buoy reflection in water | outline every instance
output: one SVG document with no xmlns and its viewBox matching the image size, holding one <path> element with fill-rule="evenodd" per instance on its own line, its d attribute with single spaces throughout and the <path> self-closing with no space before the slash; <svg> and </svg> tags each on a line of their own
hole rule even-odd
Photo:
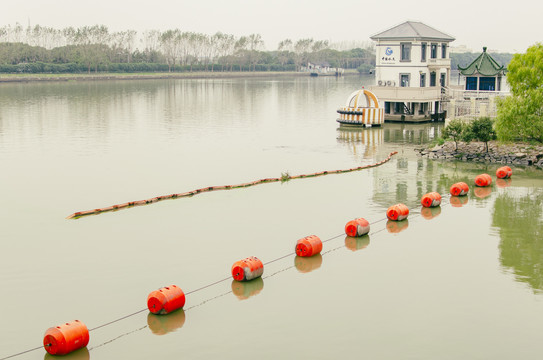
<svg viewBox="0 0 543 360">
<path fill-rule="evenodd" d="M 449 202 L 450 200 L 450 204 L 454 207 L 461 207 L 466 204 L 468 203 L 468 197 L 466 196 L 451 196 Z"/>
<path fill-rule="evenodd" d="M 306 257 L 296 256 L 294 259 L 294 264 L 297 270 L 302 273 L 307 273 L 315 270 L 321 267 L 322 263 L 322 256 L 320 253 L 310 257 Z"/>
<path fill-rule="evenodd" d="M 56 355 L 52 355 L 46 352 L 44 358 L 44 360 L 57 360 L 60 358 L 64 360 L 90 360 L 90 353 L 87 347 L 86 347 L 79 349 L 68 354 L 60 356 Z"/>
<path fill-rule="evenodd" d="M 424 219 L 429 220 L 430 220 L 440 215 L 441 213 L 441 207 L 439 206 L 435 207 L 423 207 L 421 210 L 421 215 Z"/>
<path fill-rule="evenodd" d="M 478 187 L 474 188 L 474 195 L 479 198 L 482 199 L 488 197 L 492 192 L 492 188 L 487 186 L 488 187 Z"/>
<path fill-rule="evenodd" d="M 496 182 L 496 186 L 500 188 L 503 188 L 511 186 L 512 180 L 511 178 L 507 178 L 505 179 L 497 179 Z"/>
<path fill-rule="evenodd" d="M 234 280 L 232 281 L 231 288 L 234 295 L 240 300 L 245 300 L 260 293 L 264 287 L 264 283 L 263 278 L 259 277 L 249 281 L 242 282 Z"/>
<path fill-rule="evenodd" d="M 406 219 L 405 220 L 399 221 L 388 220 L 386 224 L 386 228 L 389 233 L 398 233 L 407 229 L 409 225 L 409 221 L 410 220 Z"/>
<path fill-rule="evenodd" d="M 152 333 L 156 335 L 164 335 L 173 331 L 175 331 L 183 327 L 186 319 L 185 311 L 181 308 L 166 315 L 156 315 L 152 313 L 148 313 L 147 322 L 148 326 Z"/>
<path fill-rule="evenodd" d="M 364 249 L 368 246 L 370 242 L 370 238 L 368 234 L 360 237 L 354 237 L 346 236 L 345 239 L 345 247 L 352 251 L 357 251 L 363 249 Z"/>
</svg>

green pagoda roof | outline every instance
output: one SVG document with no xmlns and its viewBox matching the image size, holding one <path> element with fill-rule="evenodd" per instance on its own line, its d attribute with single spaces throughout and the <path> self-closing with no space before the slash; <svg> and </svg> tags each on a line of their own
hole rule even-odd
<svg viewBox="0 0 543 360">
<path fill-rule="evenodd" d="M 458 65 L 459 70 L 462 75 L 467 76 L 471 75 L 478 74 L 485 76 L 489 76 L 504 75 L 505 69 L 503 65 L 499 65 L 486 51 L 487 47 L 483 47 L 483 53 L 476 58 L 471 64 L 464 68 Z"/>
</svg>

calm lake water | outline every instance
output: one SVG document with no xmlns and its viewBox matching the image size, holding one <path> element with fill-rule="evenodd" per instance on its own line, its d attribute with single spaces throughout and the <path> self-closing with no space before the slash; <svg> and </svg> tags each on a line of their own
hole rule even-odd
<svg viewBox="0 0 543 360">
<path fill-rule="evenodd" d="M 69 359 L 237 359 L 248 357 L 263 359 L 339 359 L 541 359 L 543 326 L 543 172 L 528 168 L 515 168 L 512 180 L 495 182 L 496 165 L 433 161 L 415 156 L 414 148 L 435 138 L 443 126 L 386 124 L 381 128 L 351 131 L 338 129 L 335 110 L 344 103 L 351 92 L 374 81 L 370 78 L 276 78 L 255 79 L 173 80 L 0 84 L 0 245 L 0 359 L 41 345 L 45 329 L 78 318 L 92 330 L 88 347 L 64 358 Z M 215 192 L 71 220 L 65 218 L 75 212 L 217 185 L 235 184 L 265 178 L 355 167 L 383 160 L 392 151 L 399 151 L 387 164 L 367 170 Z M 174 283 L 188 293 L 185 309 L 160 318 L 143 311 L 107 326 L 100 326 L 146 308 L 146 297 L 151 291 Z M 486 171 L 494 177 L 491 189 L 474 189 L 460 202 L 445 196 L 441 208 L 421 212 L 420 197 L 431 190 L 446 194 L 453 182 L 464 181 L 472 186 L 475 176 Z M 253 255 L 267 263 L 263 278 L 246 284 L 230 280 L 230 267 L 235 261 Z M 309 260 L 294 257 L 295 240 L 314 234 L 325 240 L 323 254 Z M 344 236 L 345 222 L 362 216 L 372 222 L 370 235 L 359 239 Z M 408 220 L 397 224 L 385 221 L 386 208 L 401 201 L 412 209 Z M 50 359 L 43 348 L 15 357 L 19 359 Z"/>
</svg>

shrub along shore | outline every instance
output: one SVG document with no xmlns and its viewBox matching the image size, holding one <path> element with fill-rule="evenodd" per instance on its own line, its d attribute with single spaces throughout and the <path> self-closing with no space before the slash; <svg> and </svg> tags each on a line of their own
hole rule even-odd
<svg viewBox="0 0 543 360">
<path fill-rule="evenodd" d="M 452 140 L 441 145 L 436 145 L 432 148 L 416 148 L 415 150 L 420 156 L 424 156 L 433 159 L 456 160 L 489 163 L 494 163 L 515 165 L 534 166 L 539 168 L 543 168 L 543 145 L 535 145 L 524 143 L 501 143 L 497 141 L 489 141 L 487 153 L 483 142 L 472 142 L 470 143 L 458 142 L 458 149 L 455 149 L 455 144 Z"/>
</svg>

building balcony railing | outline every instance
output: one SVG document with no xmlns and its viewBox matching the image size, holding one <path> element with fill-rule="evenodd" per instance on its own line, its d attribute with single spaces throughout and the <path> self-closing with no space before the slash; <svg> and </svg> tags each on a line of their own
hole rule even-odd
<svg viewBox="0 0 543 360">
<path fill-rule="evenodd" d="M 441 99 L 441 87 L 438 86 L 434 87 L 408 87 L 386 86 L 372 86 L 368 89 L 375 94 L 380 101 L 403 102 L 424 102 L 437 101 Z"/>
<path fill-rule="evenodd" d="M 431 59 L 431 58 L 427 60 L 428 66 L 445 67 L 450 67 L 451 63 L 451 59 L 449 58 L 444 58 L 446 59 L 441 58 Z"/>
</svg>

